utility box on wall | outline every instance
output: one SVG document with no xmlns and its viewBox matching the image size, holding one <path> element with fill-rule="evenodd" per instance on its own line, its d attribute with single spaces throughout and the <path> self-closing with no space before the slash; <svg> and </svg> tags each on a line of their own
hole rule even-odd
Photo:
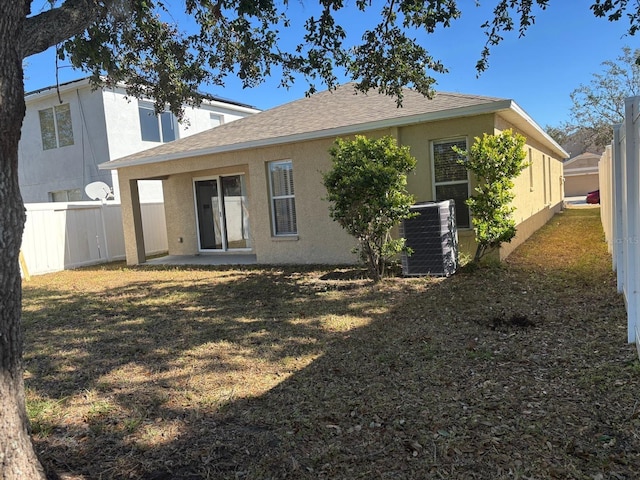
<svg viewBox="0 0 640 480">
<path fill-rule="evenodd" d="M 450 276 L 458 269 L 458 238 L 455 217 L 455 200 L 446 200 L 446 201 L 417 204 L 411 207 L 411 211 L 418 214 L 416 216 L 406 220 L 401 224 L 400 233 L 405 240 L 407 246 L 414 252 L 410 255 L 402 254 L 403 275 L 408 276 L 430 275 L 435 276 Z"/>
</svg>

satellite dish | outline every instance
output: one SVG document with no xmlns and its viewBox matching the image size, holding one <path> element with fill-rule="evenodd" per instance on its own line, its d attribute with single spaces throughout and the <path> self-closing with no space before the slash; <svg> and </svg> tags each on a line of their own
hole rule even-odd
<svg viewBox="0 0 640 480">
<path fill-rule="evenodd" d="M 110 198 L 113 199 L 114 197 L 110 187 L 105 183 L 100 181 L 96 181 L 89 184 L 85 186 L 85 192 L 90 199 L 95 200 L 106 200 Z"/>
</svg>

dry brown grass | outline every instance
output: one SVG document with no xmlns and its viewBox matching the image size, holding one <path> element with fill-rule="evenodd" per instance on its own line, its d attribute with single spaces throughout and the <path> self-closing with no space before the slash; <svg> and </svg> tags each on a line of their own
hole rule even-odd
<svg viewBox="0 0 640 480">
<path fill-rule="evenodd" d="M 131 269 L 118 264 L 36 277 L 24 287 L 28 405 L 37 446 L 45 463 L 68 478 L 222 479 L 525 478 L 632 479 L 640 469 L 639 413 L 640 369 L 633 347 L 626 344 L 626 311 L 616 289 L 596 210 L 570 210 L 557 216 L 504 264 L 461 273 L 449 279 L 390 279 L 374 287 L 356 271 L 322 268 Z"/>
</svg>

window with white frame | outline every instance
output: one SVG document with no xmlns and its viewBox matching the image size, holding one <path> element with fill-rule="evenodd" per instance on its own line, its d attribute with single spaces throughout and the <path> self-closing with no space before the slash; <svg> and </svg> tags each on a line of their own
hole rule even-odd
<svg viewBox="0 0 640 480">
<path fill-rule="evenodd" d="M 155 113 L 154 106 L 150 104 L 145 104 L 141 103 L 139 106 L 139 113 L 141 133 L 141 137 L 143 141 L 160 142 L 169 142 L 174 141 L 177 137 L 177 122 L 174 116 L 171 112 L 161 112 L 159 115 Z"/>
<path fill-rule="evenodd" d="M 210 112 L 210 127 L 213 128 L 222 125 L 224 122 L 224 116 L 220 114 Z"/>
<path fill-rule="evenodd" d="M 68 104 L 63 104 L 38 111 L 39 115 L 43 150 L 53 149 L 74 144 L 70 105 Z"/>
<path fill-rule="evenodd" d="M 469 197 L 469 181 L 468 172 L 465 166 L 458 163 L 459 155 L 453 149 L 454 146 L 463 150 L 467 150 L 467 145 L 466 138 L 433 142 L 432 151 L 435 193 L 436 201 L 440 201 L 452 199 L 455 201 L 456 222 L 458 227 L 462 228 L 466 228 L 470 227 L 470 217 L 469 210 L 465 202 Z"/>
<path fill-rule="evenodd" d="M 268 164 L 273 234 L 277 236 L 292 235 L 297 235 L 297 223 L 295 201 L 292 161 L 287 160 L 283 161 L 273 161 Z"/>
</svg>

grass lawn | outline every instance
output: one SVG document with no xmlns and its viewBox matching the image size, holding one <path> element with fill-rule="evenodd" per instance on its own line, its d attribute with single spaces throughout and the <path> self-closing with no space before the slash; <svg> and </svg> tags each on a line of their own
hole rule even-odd
<svg viewBox="0 0 640 480">
<path fill-rule="evenodd" d="M 68 479 L 142 478 L 147 479 L 568 479 L 634 479 L 640 471 L 640 366 L 633 346 L 626 344 L 626 317 L 622 298 L 617 293 L 596 209 L 573 209 L 558 215 L 504 263 L 442 279 L 390 279 L 372 286 L 357 270 L 301 267 L 183 268 L 130 268 L 116 264 L 35 277 L 23 286 L 27 401 L 37 448 L 46 464 Z"/>
</svg>

